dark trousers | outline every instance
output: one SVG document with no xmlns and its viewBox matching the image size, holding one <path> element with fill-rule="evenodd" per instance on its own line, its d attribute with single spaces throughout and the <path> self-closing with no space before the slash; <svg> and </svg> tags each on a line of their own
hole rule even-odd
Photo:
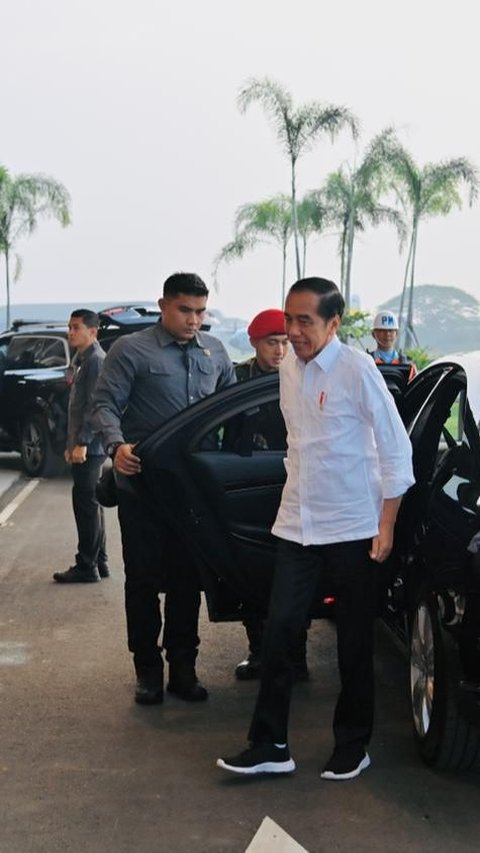
<svg viewBox="0 0 480 853">
<path fill-rule="evenodd" d="M 249 657 L 255 662 L 260 662 L 262 657 L 262 647 L 266 621 L 262 615 L 254 613 L 244 619 L 242 624 L 245 628 L 249 645 Z M 306 660 L 307 627 L 304 627 L 292 652 L 293 661 L 299 665 L 305 664 Z M 306 623 L 310 628 L 310 619 Z"/>
<path fill-rule="evenodd" d="M 198 620 L 200 603 L 200 590 L 198 578 L 186 546 L 162 520 L 161 513 L 152 506 L 151 502 L 133 492 L 118 488 L 118 513 L 121 530 L 125 577 L 125 601 L 129 650 L 134 654 L 135 666 L 162 664 L 162 647 L 166 650 L 167 660 L 172 664 L 194 666 L 199 643 L 198 630 Z M 159 642 L 162 625 L 159 596 L 160 591 L 165 592 L 163 639 L 161 648 Z"/>
<path fill-rule="evenodd" d="M 107 565 L 105 529 L 103 508 L 98 502 L 96 495 L 96 487 L 100 474 L 101 468 L 106 456 L 94 456 L 87 456 L 86 462 L 79 464 L 72 464 L 71 469 L 73 481 L 72 494 L 72 501 L 78 536 L 76 564 L 82 571 L 93 571 L 99 565 Z"/>
<path fill-rule="evenodd" d="M 312 599 L 320 583 L 336 598 L 337 651 L 341 688 L 335 711 L 333 726 L 336 746 L 340 747 L 355 743 L 368 744 L 372 731 L 374 707 L 373 642 L 375 567 L 368 555 L 371 539 L 319 546 L 305 546 L 279 539 L 278 554 L 262 653 L 262 675 L 260 689 L 249 733 L 249 741 L 254 742 L 285 743 L 288 739 L 288 720 L 293 678 L 291 651 L 305 625 Z"/>
</svg>

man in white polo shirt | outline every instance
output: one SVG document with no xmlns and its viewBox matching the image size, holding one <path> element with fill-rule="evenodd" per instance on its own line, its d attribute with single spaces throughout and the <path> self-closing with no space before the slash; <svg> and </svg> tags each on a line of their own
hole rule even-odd
<svg viewBox="0 0 480 853">
<path fill-rule="evenodd" d="M 248 737 L 251 747 L 233 758 L 218 759 L 217 765 L 238 774 L 289 773 L 296 768 L 288 746 L 288 720 L 292 683 L 291 649 L 302 629 L 319 581 L 323 581 L 335 597 L 338 657 L 341 688 L 333 720 L 335 748 L 321 774 L 324 779 L 351 779 L 371 764 L 366 748 L 372 733 L 374 707 L 373 628 L 375 613 L 375 563 L 385 562 L 392 548 L 395 522 L 402 496 L 414 482 L 410 443 L 392 398 L 371 356 L 342 344 L 337 337 L 345 301 L 334 283 L 322 278 L 306 278 L 295 283 L 288 293 L 285 309 L 286 330 L 293 349 L 280 365 L 280 403 L 288 431 L 287 478 L 273 532 L 278 538 L 278 556 L 263 649 L 261 685 Z"/>
</svg>

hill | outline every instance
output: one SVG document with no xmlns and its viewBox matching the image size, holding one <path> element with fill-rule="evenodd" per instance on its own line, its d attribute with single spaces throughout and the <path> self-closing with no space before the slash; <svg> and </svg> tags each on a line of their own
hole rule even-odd
<svg viewBox="0 0 480 853">
<path fill-rule="evenodd" d="M 415 287 L 414 326 L 421 347 L 426 348 L 433 357 L 455 352 L 480 349 L 480 302 L 474 297 L 457 287 L 428 284 Z M 388 309 L 398 313 L 400 305 L 400 295 L 379 305 L 379 310 Z"/>
</svg>

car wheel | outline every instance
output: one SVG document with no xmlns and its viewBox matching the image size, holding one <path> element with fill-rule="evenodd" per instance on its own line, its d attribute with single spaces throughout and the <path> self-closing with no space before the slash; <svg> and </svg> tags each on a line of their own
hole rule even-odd
<svg viewBox="0 0 480 853">
<path fill-rule="evenodd" d="M 30 477 L 52 477 L 58 474 L 63 468 L 63 458 L 54 452 L 51 442 L 47 425 L 44 417 L 40 414 L 33 414 L 26 419 L 22 428 L 20 450 L 23 470 Z"/>
<path fill-rule="evenodd" d="M 428 765 L 440 769 L 467 769 L 476 763 L 480 745 L 480 733 L 461 716 L 458 709 L 458 688 L 460 673 L 457 647 L 451 635 L 442 627 L 439 606 L 436 596 L 432 592 L 424 591 L 418 597 L 411 624 L 410 647 L 410 673 L 411 707 L 415 740 L 421 756 Z"/>
</svg>

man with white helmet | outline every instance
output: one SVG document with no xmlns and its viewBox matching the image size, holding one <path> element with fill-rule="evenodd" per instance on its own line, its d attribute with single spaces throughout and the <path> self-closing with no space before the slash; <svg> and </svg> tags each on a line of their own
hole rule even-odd
<svg viewBox="0 0 480 853">
<path fill-rule="evenodd" d="M 416 369 L 415 364 L 399 351 L 395 347 L 399 329 L 397 317 L 393 312 L 386 310 L 378 312 L 374 319 L 372 333 L 378 347 L 371 354 L 376 364 L 389 364 L 393 365 L 404 364 L 410 364 L 409 382 L 416 374 Z"/>
</svg>

